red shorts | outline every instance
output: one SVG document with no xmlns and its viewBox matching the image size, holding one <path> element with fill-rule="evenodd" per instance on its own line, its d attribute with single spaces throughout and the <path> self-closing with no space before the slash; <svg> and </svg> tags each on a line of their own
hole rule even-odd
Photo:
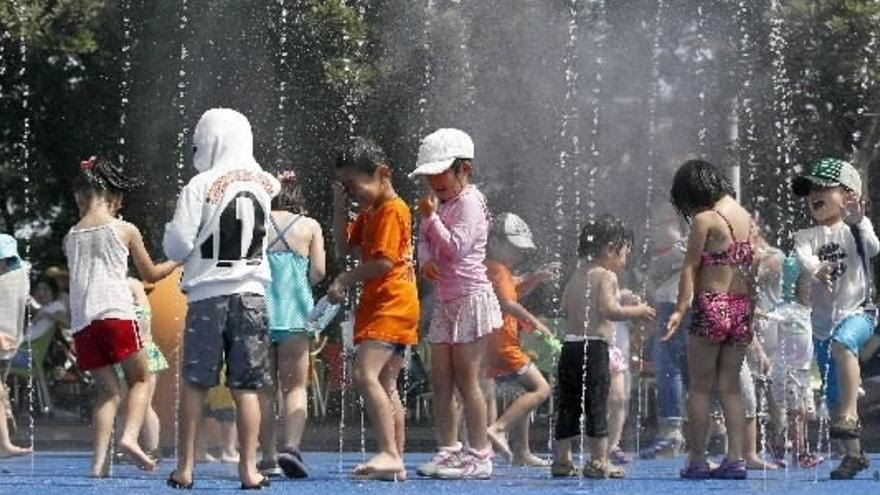
<svg viewBox="0 0 880 495">
<path fill-rule="evenodd" d="M 142 349 L 143 345 L 137 323 L 133 320 L 111 319 L 93 321 L 91 324 L 74 334 L 74 343 L 78 367 L 83 371 L 96 369 L 122 362 Z"/>
</svg>

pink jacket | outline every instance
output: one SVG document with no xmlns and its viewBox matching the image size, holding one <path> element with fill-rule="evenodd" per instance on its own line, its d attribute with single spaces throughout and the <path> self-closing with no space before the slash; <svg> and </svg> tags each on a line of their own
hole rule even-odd
<svg viewBox="0 0 880 495">
<path fill-rule="evenodd" d="M 482 292 L 491 292 L 493 288 L 487 276 L 484 262 L 491 215 L 485 197 L 474 185 L 468 185 L 457 197 L 440 204 L 437 213 L 421 221 L 418 248 L 419 261 L 423 264 L 434 260 L 440 267 L 440 280 L 435 283 L 438 300 L 446 302 Z"/>
</svg>

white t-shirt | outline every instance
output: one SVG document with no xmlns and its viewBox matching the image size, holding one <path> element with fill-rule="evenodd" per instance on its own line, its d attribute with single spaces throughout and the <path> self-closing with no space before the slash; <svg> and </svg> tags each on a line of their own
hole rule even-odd
<svg viewBox="0 0 880 495">
<path fill-rule="evenodd" d="M 795 252 L 799 265 L 804 272 L 813 276 L 812 290 L 811 294 L 812 302 L 813 333 L 816 338 L 824 340 L 829 338 L 833 329 L 846 317 L 858 312 L 868 296 L 867 289 L 868 278 L 857 249 L 856 243 L 849 226 L 842 221 L 832 226 L 817 226 L 795 232 Z M 880 253 L 880 243 L 868 218 L 864 217 L 857 226 L 860 232 L 866 256 L 870 258 Z M 833 286 L 831 292 L 814 277 L 824 264 L 833 264 L 835 268 L 832 274 Z"/>
<path fill-rule="evenodd" d="M 27 266 L 22 267 L 8 272 L 0 276 L 0 333 L 4 333 L 16 343 L 20 343 L 26 315 L 26 306 L 30 291 L 29 270 Z M 0 360 L 10 359 L 17 352 L 13 349 L 7 352 L 0 351 Z"/>
<path fill-rule="evenodd" d="M 55 327 L 56 323 L 54 316 L 61 312 L 65 312 L 68 310 L 62 301 L 55 300 L 36 310 L 26 333 L 26 337 L 27 341 L 37 340 Z"/>
</svg>

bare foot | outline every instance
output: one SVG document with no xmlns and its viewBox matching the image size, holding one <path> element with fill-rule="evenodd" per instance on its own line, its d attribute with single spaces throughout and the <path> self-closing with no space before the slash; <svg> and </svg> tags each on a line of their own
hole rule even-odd
<svg viewBox="0 0 880 495">
<path fill-rule="evenodd" d="M 106 478 L 109 476 L 109 460 L 105 458 L 105 461 L 100 465 L 93 465 L 91 470 L 88 477 L 97 479 Z"/>
<path fill-rule="evenodd" d="M 394 474 L 399 472 L 405 470 L 402 460 L 398 457 L 392 456 L 386 453 L 379 453 L 362 466 L 358 466 L 356 474 L 390 473 Z"/>
<path fill-rule="evenodd" d="M 510 463 L 514 466 L 525 467 L 546 467 L 550 466 L 550 461 L 540 458 L 529 452 L 522 454 L 514 454 Z"/>
<path fill-rule="evenodd" d="M 487 428 L 487 435 L 493 446 L 497 449 L 510 461 L 512 460 L 513 456 L 512 452 L 508 444 L 506 433 L 498 429 L 494 424 Z"/>
<path fill-rule="evenodd" d="M 22 456 L 30 454 L 33 452 L 33 448 L 24 448 L 10 444 L 4 447 L 0 447 L 0 458 L 6 458 Z"/>
<path fill-rule="evenodd" d="M 227 453 L 229 452 L 223 452 L 221 456 L 221 461 L 224 463 L 230 463 L 234 464 L 239 463 L 240 457 L 238 452 Z M 216 458 L 215 461 L 216 463 Z"/>
<path fill-rule="evenodd" d="M 121 440 L 118 445 L 119 451 L 122 452 L 131 459 L 138 468 L 144 471 L 153 471 L 156 467 L 156 461 L 145 453 L 143 451 L 137 443 L 129 443 Z"/>
<path fill-rule="evenodd" d="M 239 474 L 242 485 L 251 487 L 262 484 L 267 479 L 263 475 L 256 470 L 255 465 L 249 466 L 243 466 L 239 463 Z"/>
<path fill-rule="evenodd" d="M 773 463 L 766 462 L 758 456 L 752 457 L 746 457 L 746 468 L 749 470 L 775 470 L 779 468 Z"/>
</svg>

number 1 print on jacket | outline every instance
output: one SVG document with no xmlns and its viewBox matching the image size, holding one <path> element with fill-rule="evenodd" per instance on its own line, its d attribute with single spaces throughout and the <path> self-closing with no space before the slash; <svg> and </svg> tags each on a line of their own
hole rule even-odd
<svg viewBox="0 0 880 495">
<path fill-rule="evenodd" d="M 181 287 L 191 302 L 217 296 L 246 293 L 263 294 L 271 278 L 265 259 L 265 236 L 271 200 L 279 191 L 280 185 L 272 175 L 263 171 L 252 156 L 253 140 L 250 125 L 244 115 L 229 109 L 213 109 L 204 114 L 195 129 L 193 162 L 199 173 L 181 191 L 173 220 L 166 225 L 163 247 L 168 258 L 185 263 Z"/>
</svg>

